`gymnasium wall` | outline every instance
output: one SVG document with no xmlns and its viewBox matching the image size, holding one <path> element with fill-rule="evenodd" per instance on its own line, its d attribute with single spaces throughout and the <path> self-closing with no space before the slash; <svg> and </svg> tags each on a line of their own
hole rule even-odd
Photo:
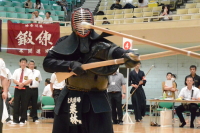
<svg viewBox="0 0 200 133">
<path fill-rule="evenodd" d="M 153 64 L 155 66 L 150 72 L 146 78 L 147 80 L 146 86 L 144 86 L 145 94 L 146 92 L 147 99 L 154 98 L 158 98 L 162 95 L 162 91 L 161 84 L 166 78 L 166 74 L 167 72 L 171 72 L 177 75 L 177 79 L 176 80 L 178 87 L 179 91 L 183 86 L 184 88 L 184 80 L 185 76 L 189 74 L 189 68 L 192 64 L 197 66 L 197 74 L 199 74 L 200 76 L 200 60 L 193 58 L 181 55 L 175 55 L 177 56 L 172 56 L 161 58 L 142 61 L 142 65 L 141 70 L 142 70 L 146 73 Z M 3 58 L 6 63 L 7 68 L 9 68 L 12 74 L 19 66 L 18 63 L 20 58 L 22 58 L 22 56 L 12 55 L 13 54 L 8 54 L 4 51 L 0 53 L 0 57 Z M 44 71 L 43 68 L 42 64 L 44 57 L 38 57 L 28 56 L 27 59 L 33 59 L 36 61 L 37 69 L 41 72 L 43 80 L 40 84 L 39 89 L 39 94 L 41 95 L 44 88 L 44 82 L 46 78 L 50 78 L 51 74 Z M 10 93 L 14 95 L 14 88 L 10 87 Z M 14 86 L 13 82 L 10 86 Z M 128 102 L 131 103 L 131 101 Z"/>
</svg>

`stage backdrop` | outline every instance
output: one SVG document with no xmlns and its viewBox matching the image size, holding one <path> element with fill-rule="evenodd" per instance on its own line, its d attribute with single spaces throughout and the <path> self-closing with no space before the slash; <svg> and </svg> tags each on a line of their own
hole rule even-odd
<svg viewBox="0 0 200 133">
<path fill-rule="evenodd" d="M 60 27 L 59 23 L 47 24 L 29 23 L 30 24 L 13 23 L 10 21 L 8 21 L 8 48 L 7 53 L 26 56 L 46 56 L 46 55 L 48 51 L 57 41 L 60 37 Z"/>
</svg>

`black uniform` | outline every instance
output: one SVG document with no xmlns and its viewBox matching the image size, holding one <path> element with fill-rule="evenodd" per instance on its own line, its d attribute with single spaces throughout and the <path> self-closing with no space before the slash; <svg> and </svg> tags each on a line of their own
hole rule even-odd
<svg viewBox="0 0 200 133">
<path fill-rule="evenodd" d="M 116 9 L 122 9 L 122 5 L 120 4 L 112 4 L 110 8 L 111 10 Z"/>
<path fill-rule="evenodd" d="M 71 21 L 73 33 L 69 36 L 65 36 L 59 39 L 55 46 L 48 53 L 43 63 L 44 70 L 48 72 L 68 72 L 73 71 L 77 76 L 72 76 L 66 80 L 66 86 L 61 92 L 58 98 L 55 109 L 55 115 L 54 122 L 53 133 L 113 133 L 112 123 L 111 118 L 111 107 L 108 99 L 109 99 L 106 91 L 108 83 L 108 76 L 114 73 L 118 69 L 118 65 L 107 66 L 88 70 L 84 71 L 81 66 L 84 64 L 103 61 L 111 59 L 115 59 L 124 57 L 125 65 L 128 67 L 134 67 L 139 61 L 134 61 L 130 54 L 127 54 L 126 51 L 120 48 L 111 42 L 103 38 L 109 34 L 103 33 L 99 35 L 92 30 L 88 30 L 81 26 L 81 22 L 87 22 L 93 25 L 94 21 L 92 14 L 89 9 L 83 8 L 79 8 L 74 10 Z"/>
<path fill-rule="evenodd" d="M 118 64 L 113 66 L 108 66 L 92 69 L 79 76 L 73 76 L 67 79 L 67 85 L 61 92 L 59 96 L 56 104 L 55 111 L 56 115 L 54 121 L 53 133 L 113 133 L 112 123 L 111 118 L 111 108 L 106 91 L 108 82 L 108 75 L 113 74 L 118 68 Z M 94 62 L 104 61 L 110 59 L 116 58 L 120 58 L 127 51 L 125 51 L 102 37 L 104 35 L 97 35 L 93 30 L 88 41 L 90 43 L 89 47 L 90 51 L 86 53 L 81 53 L 78 40 L 74 32 L 69 36 L 61 37 L 57 44 L 53 49 L 49 51 L 43 63 L 44 69 L 48 72 L 69 72 L 70 65 L 73 61 L 77 61 L 83 64 Z"/>
<path fill-rule="evenodd" d="M 132 96 L 132 103 L 135 115 L 135 119 L 136 121 L 141 120 L 142 120 L 142 115 L 143 117 L 145 116 L 146 104 L 146 97 L 144 92 L 144 88 L 143 90 L 142 85 L 145 86 L 146 82 L 146 80 L 144 78 L 145 75 L 143 71 L 139 70 L 139 71 L 137 74 L 135 70 L 134 70 L 129 73 L 129 86 L 131 86 L 131 84 L 135 84 L 138 85 L 139 83 L 139 81 L 143 80 L 143 84 L 139 86 L 135 92 Z M 132 93 L 135 89 L 136 88 L 132 87 L 131 92 Z"/>
</svg>

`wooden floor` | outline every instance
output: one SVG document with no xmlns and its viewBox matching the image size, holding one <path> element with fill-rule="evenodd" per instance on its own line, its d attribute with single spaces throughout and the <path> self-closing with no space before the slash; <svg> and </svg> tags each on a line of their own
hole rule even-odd
<svg viewBox="0 0 200 133">
<path fill-rule="evenodd" d="M 174 125 L 171 127 L 155 127 L 149 126 L 149 116 L 147 116 L 142 120 L 144 121 L 137 123 L 139 122 L 129 125 L 113 125 L 114 129 L 114 133 L 200 133 L 200 128 L 197 128 L 193 129 L 189 128 L 189 125 L 187 125 L 183 128 L 180 128 L 178 127 L 179 123 L 177 120 Z M 3 131 L 3 133 L 51 133 L 52 131 L 53 119 L 45 119 L 41 120 L 40 119 L 40 123 L 35 123 L 31 121 L 31 120 L 26 123 L 28 124 L 22 125 L 24 126 L 16 125 L 4 124 Z M 134 116 L 132 114 L 131 116 L 132 120 L 134 120 Z M 200 126 L 200 125 L 197 124 L 196 126 Z"/>
</svg>

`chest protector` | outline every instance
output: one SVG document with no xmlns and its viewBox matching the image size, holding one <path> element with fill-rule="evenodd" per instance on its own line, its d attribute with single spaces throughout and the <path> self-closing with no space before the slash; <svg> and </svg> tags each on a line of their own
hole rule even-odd
<svg viewBox="0 0 200 133">
<path fill-rule="evenodd" d="M 108 76 L 116 72 L 119 66 L 117 65 L 111 65 L 113 66 L 108 66 L 96 68 L 88 70 L 87 71 L 86 73 L 81 75 L 82 76 L 74 76 L 70 77 L 67 81 L 68 86 L 73 88 L 80 89 L 96 91 L 101 90 L 105 90 L 107 89 L 108 81 Z M 109 51 L 112 46 L 113 45 L 108 43 L 97 41 L 93 43 L 90 48 L 91 48 L 90 52 L 81 57 L 80 62 L 82 62 L 84 64 L 95 62 L 98 62 L 108 60 L 108 55 Z"/>
</svg>

